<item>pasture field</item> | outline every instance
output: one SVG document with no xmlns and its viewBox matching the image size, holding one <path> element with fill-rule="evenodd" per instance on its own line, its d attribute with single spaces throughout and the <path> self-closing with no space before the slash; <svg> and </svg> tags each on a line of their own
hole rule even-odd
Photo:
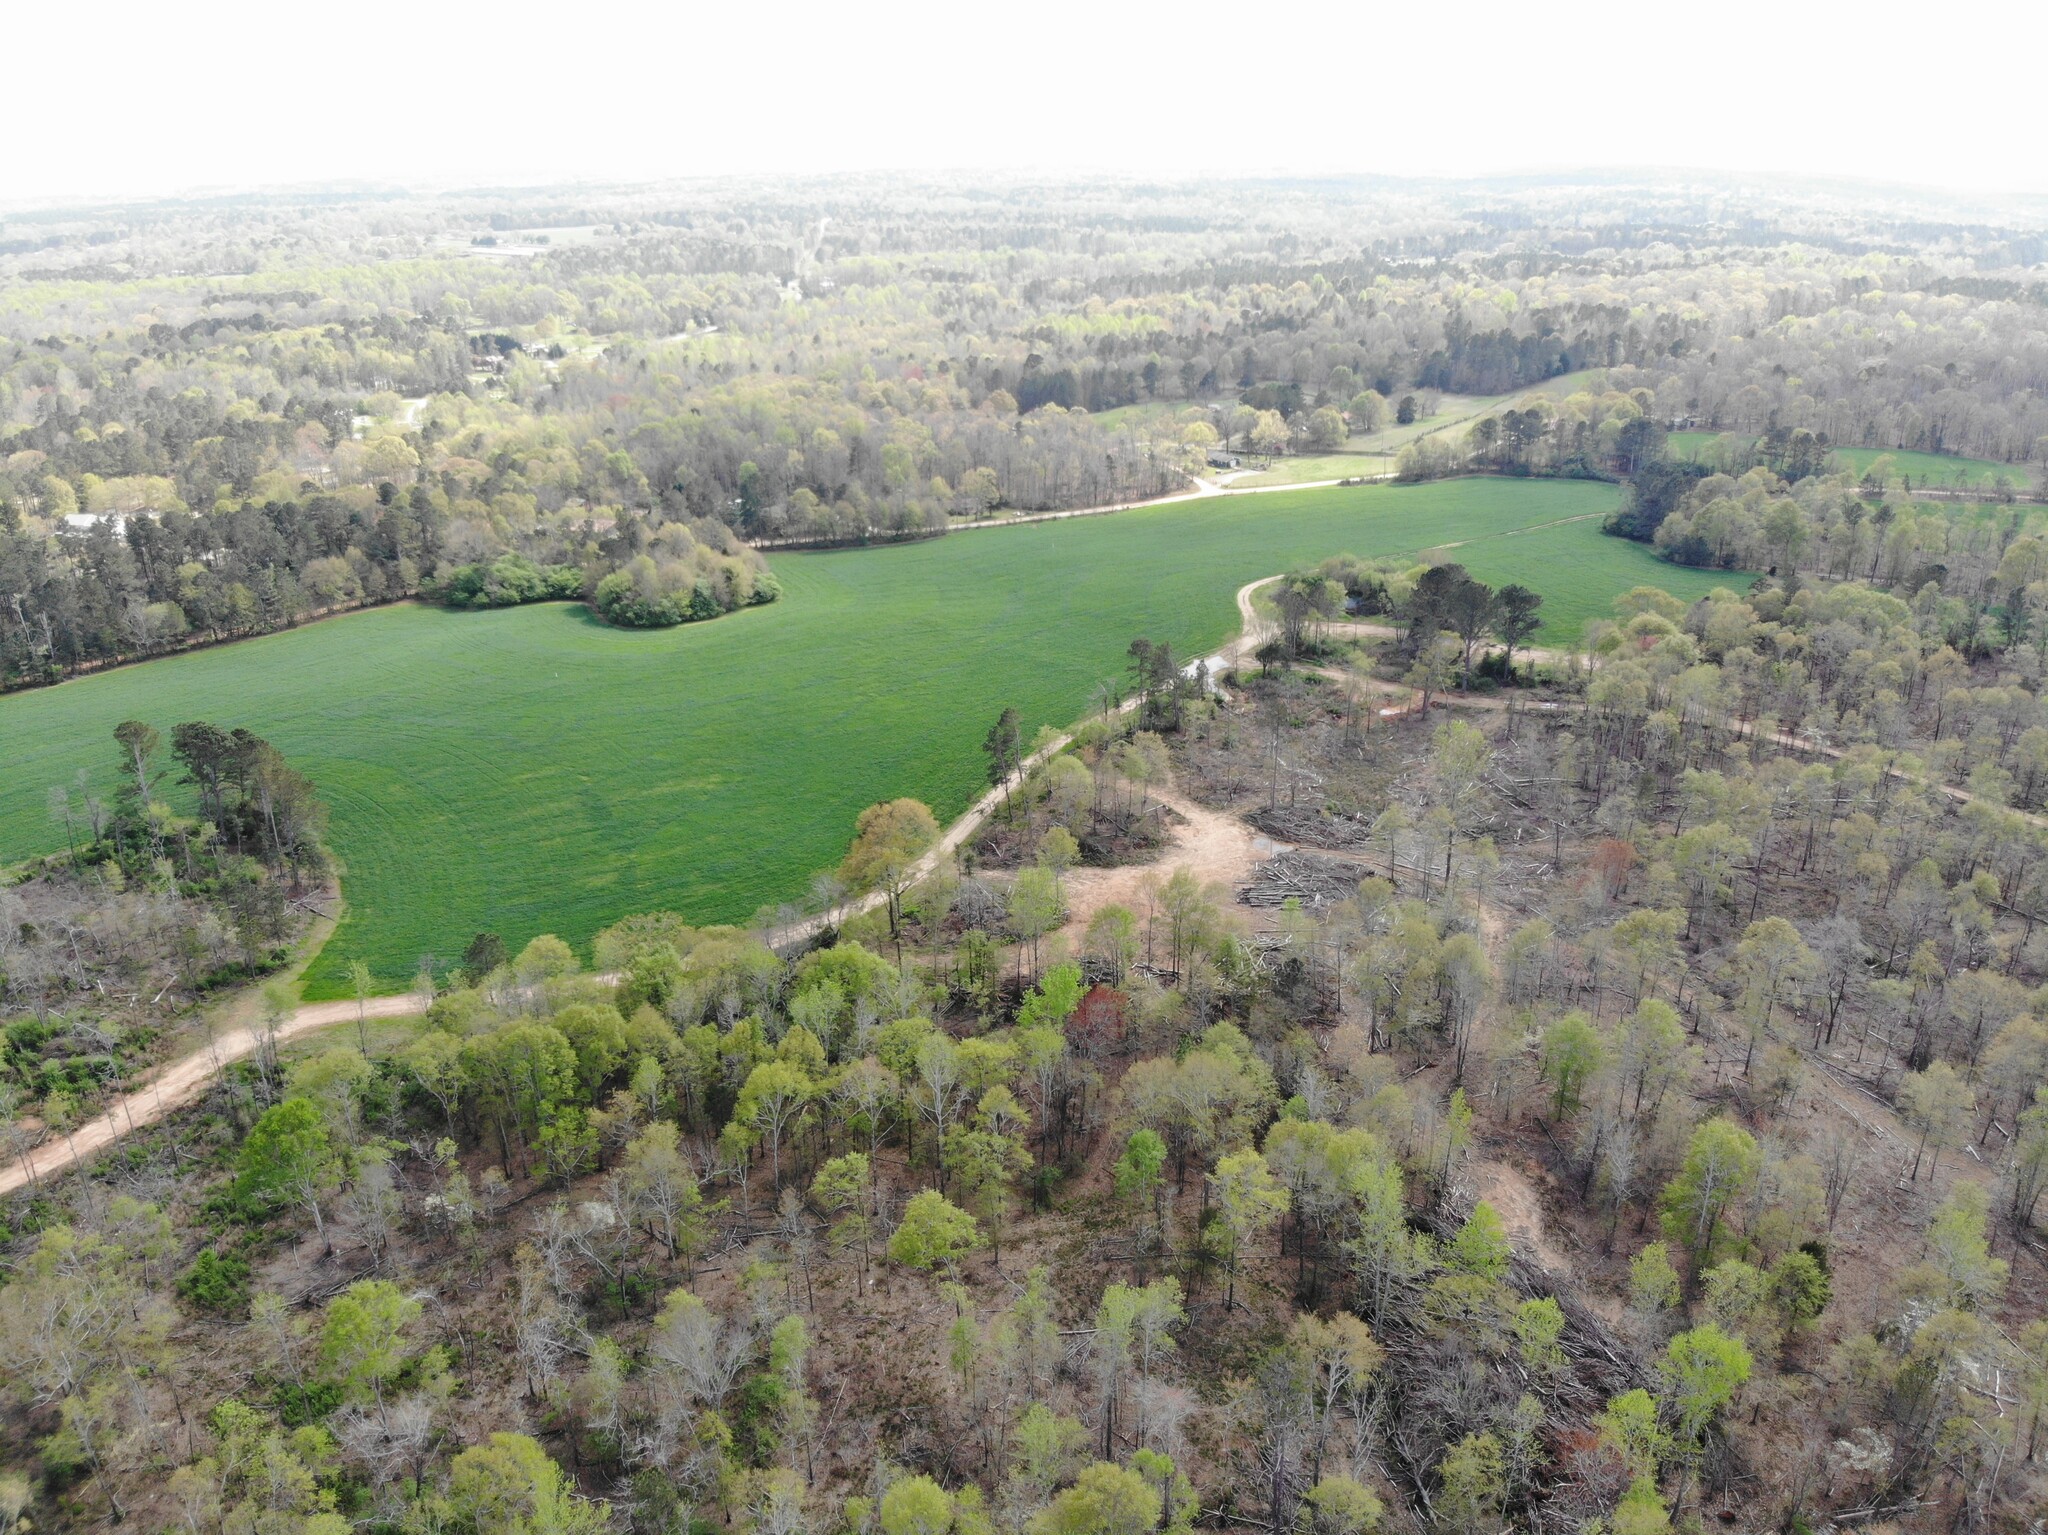
<svg viewBox="0 0 2048 1535">
<path fill-rule="evenodd" d="M 1407 443 L 1466 425 L 1484 415 L 1508 408 L 1524 408 L 1538 398 L 1560 400 L 1582 390 L 1596 392 L 1605 387 L 1605 369 L 1588 369 L 1554 378 L 1520 391 L 1494 396 L 1441 395 L 1437 411 L 1406 426 L 1389 423 L 1382 431 L 1350 437 L 1341 453 L 1280 458 L 1268 469 L 1230 481 L 1233 486 L 1249 488 L 1308 483 L 1353 477 L 1392 474 L 1399 449 Z"/>
<path fill-rule="evenodd" d="M 1654 586 L 1690 603 L 1720 586 L 1742 594 L 1756 578 L 1751 572 L 1702 570 L 1674 565 L 1655 556 L 1645 544 L 1601 533 L 1598 517 L 1542 528 L 1484 538 L 1441 551 L 1464 565 L 1474 577 L 1496 587 L 1516 582 L 1544 595 L 1543 625 L 1533 643 L 1555 647 L 1574 644 L 1588 621 L 1613 617 L 1613 598 L 1637 586 Z"/>
<path fill-rule="evenodd" d="M 1080 717 L 1099 681 L 1122 674 L 1128 640 L 1142 633 L 1192 656 L 1212 649 L 1236 627 L 1233 592 L 1241 583 L 1331 555 L 1412 552 L 1463 541 L 1455 556 L 1486 581 L 1519 580 L 1546 593 L 1549 643 L 1567 642 L 1626 587 L 1655 583 L 1687 598 L 1743 578 L 1683 570 L 1597 530 L 1615 488 L 1582 482 L 1469 479 L 1412 487 L 1367 487 L 1208 500 L 875 549 L 778 556 L 784 600 L 704 624 L 644 633 L 607 628 L 567 603 L 469 614 L 410 604 L 344 616 L 285 633 L 111 671 L 0 701 L 0 863 L 63 847 L 44 797 L 83 766 L 111 790 L 114 724 L 135 716 L 161 729 L 196 718 L 256 729 L 315 780 L 334 813 L 330 841 L 345 864 L 346 916 L 305 979 L 309 999 L 343 994 L 348 961 L 366 959 L 386 987 L 403 984 L 424 952 L 452 958 L 477 929 L 496 930 L 515 948 L 541 931 L 581 944 L 624 913 L 669 906 L 700 922 L 745 920 L 761 904 L 801 896 L 812 873 L 840 859 L 858 810 L 881 797 L 917 796 L 946 821 L 970 804 L 983 781 L 982 736 L 1001 707 L 1016 705 L 1029 731 Z"/>
<path fill-rule="evenodd" d="M 1993 489 L 2002 477 L 2018 492 L 2030 489 L 2034 473 L 2028 465 L 1901 450 L 1890 451 L 1861 448 L 1837 448 L 1832 455 L 1841 466 L 1860 476 L 1879 458 L 1887 456 L 1893 460 L 1893 485 L 1908 476 L 1915 487 L 1928 486 L 1944 489 Z"/>
<path fill-rule="evenodd" d="M 1893 460 L 1892 484 L 1896 487 L 1909 476 L 1914 486 L 1941 489 L 1993 489 L 2002 477 L 2018 492 L 2030 489 L 2034 476 L 2032 466 L 1906 450 L 1837 447 L 1831 451 L 1838 468 L 1862 476 L 1880 456 Z M 1741 436 L 1700 431 L 1682 431 L 1669 434 L 1669 450 L 1675 458 L 1704 458 L 1720 436 L 1728 435 L 1742 442 Z"/>
<path fill-rule="evenodd" d="M 1396 464 L 1396 454 L 1364 451 L 1362 445 L 1369 441 L 1378 442 L 1376 433 L 1373 438 L 1353 438 L 1345 452 L 1284 457 L 1274 461 L 1269 468 L 1229 479 L 1225 482 L 1236 489 L 1284 485 L 1297 485 L 1356 477 L 1378 477 L 1391 474 Z"/>
</svg>

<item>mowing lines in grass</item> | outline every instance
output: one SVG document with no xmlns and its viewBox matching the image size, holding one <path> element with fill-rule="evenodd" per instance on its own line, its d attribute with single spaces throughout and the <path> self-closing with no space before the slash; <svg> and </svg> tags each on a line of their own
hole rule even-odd
<svg viewBox="0 0 2048 1535">
<path fill-rule="evenodd" d="M 785 600 L 704 624 L 647 633 L 606 628 L 572 605 L 457 614 L 413 605 L 360 613 L 233 646 L 172 657 L 0 701 L 0 859 L 62 847 L 44 795 L 85 766 L 111 787 L 114 724 L 137 716 L 163 729 L 197 718 L 256 729 L 312 777 L 333 809 L 332 841 L 347 867 L 345 921 L 307 977 L 309 997 L 344 993 L 347 960 L 363 957 L 386 985 L 403 984 L 424 952 L 451 958 L 477 929 L 497 930 L 514 946 L 545 930 L 582 944 L 600 926 L 632 911 L 671 906 L 698 921 L 743 920 L 761 904 L 801 895 L 812 872 L 837 862 L 858 810 L 877 799 L 912 794 L 947 820 L 968 805 L 982 780 L 981 737 L 1004 704 L 1017 706 L 1028 730 L 1083 714 L 1099 681 L 1122 674 L 1128 640 L 1141 632 L 1191 655 L 1214 647 L 1236 627 L 1232 593 L 1243 582 L 1340 552 L 1394 554 L 1469 539 L 1457 555 L 1486 580 L 1520 579 L 1546 592 L 1555 642 L 1629 586 L 1651 581 L 1688 594 L 1725 579 L 1677 570 L 1583 522 L 1511 539 L 1499 534 L 1611 508 L 1614 488 L 1584 483 L 1466 480 L 1408 488 L 1364 488 L 1216 499 L 880 549 L 779 557 Z"/>
</svg>

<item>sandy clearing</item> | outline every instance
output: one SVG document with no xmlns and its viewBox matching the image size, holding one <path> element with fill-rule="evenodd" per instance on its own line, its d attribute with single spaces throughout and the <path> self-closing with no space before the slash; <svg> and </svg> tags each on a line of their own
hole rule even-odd
<svg viewBox="0 0 2048 1535">
<path fill-rule="evenodd" d="M 1323 624 L 1321 629 L 1333 635 L 1391 639 L 1400 638 L 1401 632 L 1395 626 L 1361 621 L 1341 620 Z M 1532 661 L 1544 664 L 1562 664 L 1579 653 L 1552 648 L 1519 646 L 1515 652 L 1517 661 Z M 1485 649 L 1499 648 L 1496 643 L 1489 642 Z"/>
<path fill-rule="evenodd" d="M 1154 794 L 1180 818 L 1171 846 L 1158 858 L 1148 863 L 1105 868 L 1078 868 L 1064 878 L 1068 919 L 1062 930 L 1078 951 L 1089 920 L 1106 905 L 1123 905 L 1144 921 L 1147 912 L 1146 885 L 1161 885 L 1179 869 L 1187 869 L 1204 885 L 1223 885 L 1233 892 L 1248 880 L 1254 867 L 1280 850 L 1282 845 L 1255 832 L 1237 817 L 1204 808 L 1173 792 Z"/>
<path fill-rule="evenodd" d="M 1493 1208 L 1500 1217 L 1512 1242 L 1526 1251 L 1542 1267 L 1561 1276 L 1573 1272 L 1568 1258 L 1549 1241 L 1540 1195 L 1525 1174 L 1505 1162 L 1476 1160 L 1471 1169 L 1479 1198 Z"/>
</svg>

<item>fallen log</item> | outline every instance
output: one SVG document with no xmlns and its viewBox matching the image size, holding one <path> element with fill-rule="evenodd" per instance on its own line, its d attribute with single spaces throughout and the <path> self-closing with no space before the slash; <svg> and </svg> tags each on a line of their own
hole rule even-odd
<svg viewBox="0 0 2048 1535">
<path fill-rule="evenodd" d="M 1319 911 L 1356 896 L 1362 871 L 1353 864 L 1290 848 L 1276 855 L 1255 869 L 1252 882 L 1238 889 L 1239 903 L 1258 908 L 1277 908 L 1291 899 L 1297 900 L 1305 911 Z"/>
</svg>

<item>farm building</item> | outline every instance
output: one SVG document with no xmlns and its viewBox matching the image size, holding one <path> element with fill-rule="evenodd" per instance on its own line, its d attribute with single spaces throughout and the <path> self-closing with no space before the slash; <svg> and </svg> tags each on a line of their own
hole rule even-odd
<svg viewBox="0 0 2048 1535">
<path fill-rule="evenodd" d="M 109 524 L 113 533 L 118 537 L 124 535 L 131 514 L 112 510 L 101 512 L 80 512 L 67 514 L 62 518 L 63 530 L 73 532 L 88 532 L 102 524 Z M 143 510 L 132 515 L 154 518 L 158 514 L 153 510 Z"/>
</svg>

